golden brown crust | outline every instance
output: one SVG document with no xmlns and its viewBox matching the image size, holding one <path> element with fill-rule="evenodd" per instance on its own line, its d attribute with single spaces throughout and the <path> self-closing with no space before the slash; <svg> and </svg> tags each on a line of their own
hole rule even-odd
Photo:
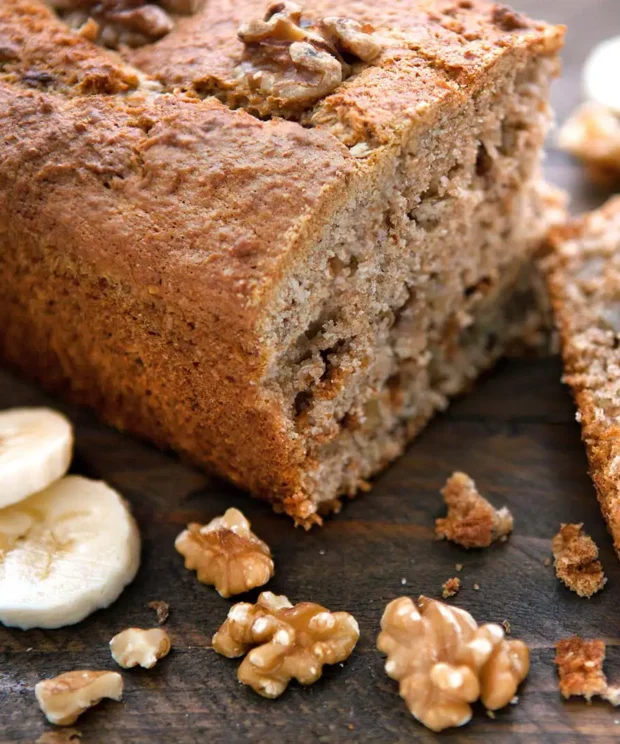
<svg viewBox="0 0 620 744">
<path fill-rule="evenodd" d="M 274 294 L 343 206 L 372 191 L 378 172 L 389 167 L 407 129 L 428 127 L 441 107 L 456 108 L 482 86 L 490 69 L 502 58 L 551 53 L 561 44 L 562 29 L 532 23 L 518 24 L 486 2 L 426 2 L 407 12 L 392 0 L 379 13 L 371 2 L 351 4 L 350 12 L 360 20 L 369 19 L 398 43 L 305 114 L 304 125 L 281 120 L 261 121 L 243 111 L 232 111 L 213 98 L 201 101 L 194 90 L 162 94 L 154 82 L 65 27 L 35 0 L 4 0 L 0 12 L 0 122 L 2 157 L 0 165 L 0 328 L 0 355 L 45 384 L 97 409 L 107 421 L 176 451 L 280 506 L 305 526 L 321 520 L 302 483 L 308 457 L 273 391 L 263 387 L 268 353 L 262 334 Z M 139 53 L 144 64 L 150 59 L 170 88 L 178 84 L 193 89 L 194 73 L 212 64 L 227 74 L 228 47 L 237 49 L 238 12 L 259 5 L 211 0 L 203 15 L 185 19 L 162 42 Z M 363 160 L 345 146 L 370 139 L 387 145 L 378 155 Z M 324 15 L 337 9 L 335 3 L 325 2 L 312 6 Z M 469 17 L 461 30 L 461 14 Z"/>
<path fill-rule="evenodd" d="M 620 449 L 617 402 L 620 379 L 618 368 L 618 342 L 620 330 L 618 279 L 620 267 L 620 198 L 616 197 L 599 210 L 552 231 L 550 237 L 551 252 L 547 264 L 550 292 L 561 336 L 565 373 L 564 379 L 571 387 L 577 407 L 590 465 L 590 471 L 616 550 L 620 555 L 620 505 L 618 468 Z"/>
<path fill-rule="evenodd" d="M 505 7 L 486 0 L 421 0 L 404 4 L 399 0 L 388 0 L 379 4 L 367 1 L 346 4 L 346 16 L 374 28 L 374 36 L 382 42 L 382 53 L 370 63 L 357 65 L 353 76 L 335 91 L 311 108 L 278 108 L 279 114 L 328 129 L 350 146 L 360 142 L 387 143 L 418 119 L 425 118 L 429 110 L 451 95 L 465 95 L 497 61 L 510 51 L 522 49 L 524 53 L 557 51 L 562 44 L 564 29 L 535 22 L 515 14 Z M 251 19 L 263 17 L 265 7 L 264 0 L 220 0 L 207 3 L 202 12 L 195 17 L 182 20 L 174 31 L 156 44 L 139 49 L 132 58 L 139 67 L 156 76 L 166 87 L 193 90 L 201 95 L 216 94 L 226 97 L 235 88 L 238 66 L 243 58 L 244 46 L 237 35 L 239 26 Z M 343 15 L 343 5 L 337 0 L 314 0 L 304 6 L 309 19 Z"/>
</svg>

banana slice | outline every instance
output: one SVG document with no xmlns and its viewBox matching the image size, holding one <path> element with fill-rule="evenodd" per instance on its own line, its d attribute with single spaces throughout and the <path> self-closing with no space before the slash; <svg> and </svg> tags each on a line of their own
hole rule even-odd
<svg viewBox="0 0 620 744">
<path fill-rule="evenodd" d="M 586 97 L 609 109 L 616 114 L 620 114 L 620 86 L 618 82 L 618 75 L 620 71 L 620 35 L 601 43 L 595 47 L 587 59 L 583 71 L 583 86 Z"/>
<path fill-rule="evenodd" d="M 0 511 L 0 622 L 8 626 L 23 628 L 55 628 L 76 623 L 95 611 L 114 602 L 138 571 L 140 553 L 140 538 L 136 524 L 121 496 L 105 484 L 77 476 L 67 476 L 43 491 Z"/>
<path fill-rule="evenodd" d="M 0 508 L 16 503 L 45 488 L 63 476 L 67 471 L 71 460 L 73 444 L 73 434 L 70 422 L 62 415 L 50 409 L 44 408 L 19 408 L 0 412 Z"/>
</svg>

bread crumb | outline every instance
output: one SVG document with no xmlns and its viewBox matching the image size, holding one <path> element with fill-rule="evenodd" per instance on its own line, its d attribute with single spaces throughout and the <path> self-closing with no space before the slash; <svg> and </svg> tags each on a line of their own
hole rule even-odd
<svg viewBox="0 0 620 744">
<path fill-rule="evenodd" d="M 506 635 L 511 635 L 511 626 L 508 620 L 506 619 L 501 623 L 504 628 Z"/>
<path fill-rule="evenodd" d="M 479 493 L 473 480 L 465 473 L 455 472 L 447 481 L 441 492 L 448 509 L 447 517 L 436 519 L 435 533 L 438 539 L 447 539 L 466 548 L 477 548 L 488 547 L 493 541 L 506 537 L 513 529 L 513 517 L 507 508 L 497 510 Z"/>
<path fill-rule="evenodd" d="M 402 578 L 401 581 L 401 585 L 405 585 L 407 584 L 407 580 L 406 578 Z"/>
<path fill-rule="evenodd" d="M 444 599 L 454 596 L 459 592 L 461 584 L 459 577 L 452 577 L 447 580 L 442 586 L 442 595 Z"/>
<path fill-rule="evenodd" d="M 148 608 L 155 610 L 158 624 L 160 625 L 164 624 L 167 620 L 169 616 L 170 611 L 170 607 L 168 603 L 164 601 L 159 600 L 155 600 L 148 603 Z"/>
<path fill-rule="evenodd" d="M 598 560 L 599 550 L 592 539 L 582 531 L 583 524 L 562 524 L 559 533 L 554 537 L 552 545 L 555 571 L 558 578 L 570 589 L 583 597 L 590 597 L 602 589 L 607 581 L 601 564 Z"/>
<path fill-rule="evenodd" d="M 455 564 L 455 569 L 458 573 L 459 572 L 463 569 L 463 564 L 459 563 Z"/>
<path fill-rule="evenodd" d="M 550 558 L 546 557 L 543 562 L 544 566 L 548 567 L 550 566 L 552 562 Z"/>
<path fill-rule="evenodd" d="M 594 695 L 603 695 L 607 689 L 607 681 L 603 669 L 603 665 L 605 657 L 605 643 L 601 640 L 585 640 L 577 636 L 561 640 L 556 645 L 556 651 L 555 662 L 558 668 L 560 691 L 564 698 L 568 698 L 572 696 L 584 696 L 589 702 Z"/>
<path fill-rule="evenodd" d="M 78 744 L 78 743 L 82 736 L 81 732 L 73 728 L 63 728 L 44 732 L 36 741 L 35 744 Z"/>
<path fill-rule="evenodd" d="M 496 718 L 495 712 L 487 709 L 486 712 L 486 714 L 489 718 L 494 719 Z"/>
<path fill-rule="evenodd" d="M 474 582 L 473 588 L 475 591 L 479 591 L 480 589 L 480 588 L 479 584 L 475 583 Z"/>
</svg>

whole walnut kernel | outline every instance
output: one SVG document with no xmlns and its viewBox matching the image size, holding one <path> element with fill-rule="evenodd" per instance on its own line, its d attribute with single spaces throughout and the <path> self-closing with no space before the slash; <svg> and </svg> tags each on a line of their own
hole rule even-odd
<svg viewBox="0 0 620 744">
<path fill-rule="evenodd" d="M 186 568 L 197 571 L 197 578 L 203 583 L 213 585 L 222 597 L 227 597 L 245 592 L 267 583 L 274 573 L 274 566 L 269 546 L 261 540 L 251 531 L 249 522 L 239 510 L 232 508 L 226 511 L 224 515 L 214 519 L 206 525 L 192 523 L 177 537 L 175 544 L 176 550 L 184 556 Z"/>
<path fill-rule="evenodd" d="M 377 643 L 378 649 L 388 655 L 385 668 L 388 675 L 400 682 L 400 693 L 414 717 L 433 731 L 440 731 L 448 727 L 464 725 L 470 720 L 472 713 L 470 704 L 480 698 L 487 709 L 492 711 L 504 707 L 513 699 L 519 685 L 529 673 L 529 650 L 522 641 L 506 640 L 502 626 L 494 624 L 478 625 L 469 613 L 425 597 L 420 597 L 417 603 L 407 597 L 402 597 L 391 602 L 385 610 Z"/>
<path fill-rule="evenodd" d="M 246 655 L 238 670 L 239 681 L 250 686 L 261 695 L 268 698 L 275 698 L 282 694 L 292 678 L 305 685 L 313 684 L 321 677 L 323 665 L 342 662 L 349 657 L 359 639 L 359 627 L 354 617 L 346 612 L 332 612 L 317 604 L 305 602 L 293 606 L 286 597 L 263 591 L 255 605 L 240 602 L 232 607 L 226 620 L 214 636 L 212 642 L 215 651 L 230 658 Z"/>
<path fill-rule="evenodd" d="M 117 672 L 84 670 L 64 673 L 54 678 L 40 681 L 35 687 L 35 694 L 40 707 L 50 722 L 57 725 L 72 725 L 84 711 L 100 702 L 104 697 L 119 701 L 122 695 L 123 687 L 122 677 Z"/>
</svg>

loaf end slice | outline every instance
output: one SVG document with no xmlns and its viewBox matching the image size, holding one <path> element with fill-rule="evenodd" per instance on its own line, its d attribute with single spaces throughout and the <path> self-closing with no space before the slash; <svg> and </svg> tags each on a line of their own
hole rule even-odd
<svg viewBox="0 0 620 744">
<path fill-rule="evenodd" d="M 620 197 L 616 197 L 600 209 L 551 232 L 552 253 L 547 260 L 548 276 L 552 301 L 560 331 L 565 372 L 564 380 L 571 387 L 578 410 L 577 416 L 587 450 L 591 475 L 616 551 L 620 557 Z"/>
</svg>

